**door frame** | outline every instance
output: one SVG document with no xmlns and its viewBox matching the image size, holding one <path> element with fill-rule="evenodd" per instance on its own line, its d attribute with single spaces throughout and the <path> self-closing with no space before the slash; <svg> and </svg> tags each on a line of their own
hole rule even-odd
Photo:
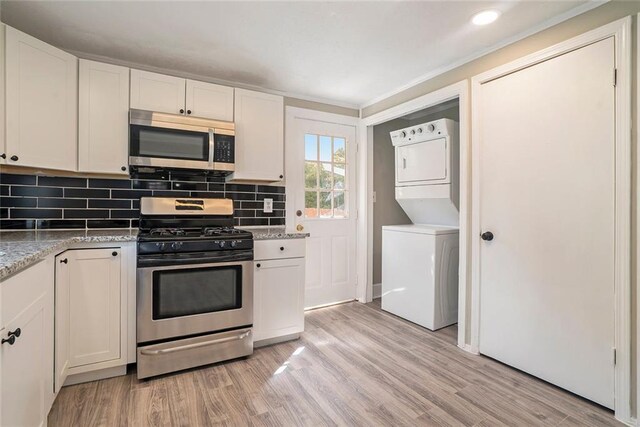
<svg viewBox="0 0 640 427">
<path fill-rule="evenodd" d="M 631 17 L 629 16 L 516 60 L 480 74 L 472 78 L 472 143 L 474 148 L 471 161 L 472 169 L 471 206 L 472 215 L 471 224 L 471 346 L 476 352 L 479 345 L 480 293 L 480 170 L 480 158 L 479 154 L 481 127 L 480 116 L 482 85 L 496 79 L 610 37 L 614 36 L 617 76 L 617 83 L 615 87 L 615 159 L 615 220 L 614 297 L 615 329 L 614 334 L 617 362 L 614 368 L 615 381 L 614 392 L 615 418 L 627 423 L 631 423 L 631 404 L 630 400 L 631 382 L 631 289 L 630 285 L 631 263 L 631 96 Z"/>
<path fill-rule="evenodd" d="M 356 160 L 354 165 L 355 169 L 353 175 L 355 177 L 354 190 L 352 197 L 355 197 L 356 212 L 349 215 L 355 214 L 356 218 L 355 243 L 356 250 L 355 255 L 357 261 L 361 244 L 361 237 L 359 233 L 360 210 L 359 207 L 360 191 L 359 180 L 360 175 L 359 171 L 360 165 L 358 160 L 359 156 L 358 149 L 359 145 L 360 119 L 361 118 L 307 109 L 297 107 L 285 106 L 285 151 L 284 163 L 285 171 L 285 196 L 287 201 L 286 205 L 285 222 L 287 229 L 294 227 L 295 221 L 295 206 L 291 201 L 295 200 L 295 188 L 291 185 L 287 185 L 286 179 L 292 175 L 290 167 L 293 167 L 294 161 L 291 157 L 291 151 L 288 147 L 297 142 L 292 138 L 295 133 L 294 127 L 295 123 L 295 119 L 301 119 L 349 126 L 353 126 L 355 131 L 355 136 L 356 152 L 355 156 Z M 357 266 L 356 269 L 356 298 L 359 290 L 360 282 Z"/>
<path fill-rule="evenodd" d="M 458 313 L 458 347 L 472 353 L 477 353 L 477 349 L 472 348 L 468 339 L 470 298 L 469 266 L 470 194 L 470 156 L 471 150 L 469 133 L 470 129 L 470 105 L 468 80 L 463 80 L 458 82 L 362 119 L 360 125 L 360 149 L 357 154 L 359 167 L 358 172 L 358 187 L 360 196 L 358 200 L 358 240 L 357 253 L 359 278 L 357 294 L 359 302 L 372 302 L 373 291 L 373 126 L 455 99 L 459 99 L 460 184 L 459 229 L 459 290 Z"/>
</svg>

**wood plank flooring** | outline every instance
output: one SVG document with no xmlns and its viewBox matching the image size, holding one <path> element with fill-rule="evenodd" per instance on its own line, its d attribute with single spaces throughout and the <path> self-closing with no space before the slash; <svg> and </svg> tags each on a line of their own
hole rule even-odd
<svg viewBox="0 0 640 427">
<path fill-rule="evenodd" d="M 139 382 L 133 373 L 126 376 L 63 388 L 49 415 L 49 426 L 208 426 L 213 425 L 248 426 L 420 426 L 605 426 L 620 425 L 609 411 L 551 385 L 485 357 L 472 355 L 456 348 L 456 326 L 433 333 L 380 310 L 378 302 L 368 304 L 350 303 L 311 311 L 306 314 L 306 330 L 301 339 L 256 350 L 250 358 L 196 369 Z"/>
</svg>

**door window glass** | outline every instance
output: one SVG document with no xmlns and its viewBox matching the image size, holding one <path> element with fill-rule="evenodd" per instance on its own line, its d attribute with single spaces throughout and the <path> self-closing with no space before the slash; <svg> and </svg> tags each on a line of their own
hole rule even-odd
<svg viewBox="0 0 640 427">
<path fill-rule="evenodd" d="M 304 142 L 305 146 L 305 218 L 348 218 L 347 201 L 348 196 L 347 187 L 347 161 L 346 155 L 347 141 L 344 137 L 310 134 L 305 134 Z"/>
</svg>

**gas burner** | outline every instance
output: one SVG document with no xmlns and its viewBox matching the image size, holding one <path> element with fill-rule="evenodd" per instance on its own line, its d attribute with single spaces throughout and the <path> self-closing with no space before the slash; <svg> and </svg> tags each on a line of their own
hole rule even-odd
<svg viewBox="0 0 640 427">
<path fill-rule="evenodd" d="M 168 237 L 169 236 L 183 236 L 186 234 L 185 230 L 184 230 L 180 228 L 155 228 L 150 230 L 149 234 L 152 236 Z"/>
<path fill-rule="evenodd" d="M 242 231 L 234 228 L 232 227 L 206 227 L 205 229 L 204 227 L 202 234 L 205 236 L 216 236 L 232 234 L 238 234 L 242 233 Z"/>
</svg>

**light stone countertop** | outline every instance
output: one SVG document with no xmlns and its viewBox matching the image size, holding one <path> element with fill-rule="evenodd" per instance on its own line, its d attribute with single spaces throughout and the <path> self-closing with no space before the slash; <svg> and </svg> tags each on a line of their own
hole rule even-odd
<svg viewBox="0 0 640 427">
<path fill-rule="evenodd" d="M 66 231 L 8 231 L 0 232 L 0 280 L 28 267 L 50 254 L 64 251 L 69 246 L 79 243 L 127 242 L 136 240 L 137 229 L 114 229 L 110 230 L 88 230 Z"/>
<path fill-rule="evenodd" d="M 237 228 L 252 232 L 254 240 L 264 240 L 287 239 L 299 239 L 308 237 L 311 235 L 305 232 L 287 231 L 284 226 L 273 226 L 251 227 L 243 227 L 241 226 Z"/>
</svg>

